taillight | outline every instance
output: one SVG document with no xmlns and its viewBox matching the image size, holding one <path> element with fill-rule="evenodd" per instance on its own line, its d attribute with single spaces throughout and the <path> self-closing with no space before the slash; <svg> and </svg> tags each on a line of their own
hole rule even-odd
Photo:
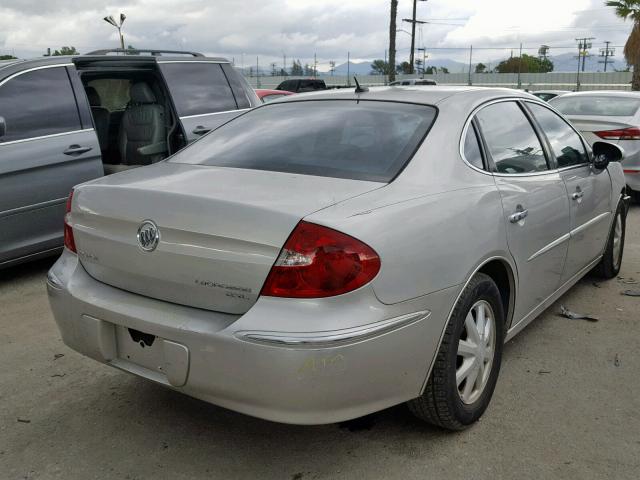
<svg viewBox="0 0 640 480">
<path fill-rule="evenodd" d="M 636 127 L 629 127 L 631 128 L 593 132 L 598 136 L 603 139 L 608 140 L 640 140 L 640 128 Z"/>
<path fill-rule="evenodd" d="M 64 246 L 72 252 L 77 253 L 74 237 L 73 231 L 71 226 L 69 220 L 71 209 L 74 190 L 72 189 L 67 200 L 66 205 L 66 210 L 64 218 Z"/>
<path fill-rule="evenodd" d="M 285 244 L 276 262 L 272 268 L 261 291 L 261 295 L 294 298 L 312 298 L 327 297 L 342 294 L 356 289 L 371 281 L 377 274 L 380 268 L 380 258 L 374 250 L 364 243 L 350 236 L 327 227 L 301 221 L 296 227 Z"/>
</svg>

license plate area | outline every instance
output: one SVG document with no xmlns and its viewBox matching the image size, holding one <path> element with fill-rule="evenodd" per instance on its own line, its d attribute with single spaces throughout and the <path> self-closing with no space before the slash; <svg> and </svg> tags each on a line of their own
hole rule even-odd
<svg viewBox="0 0 640 480">
<path fill-rule="evenodd" d="M 128 361 L 157 372 L 163 373 L 164 356 L 162 347 L 163 339 L 147 333 L 121 326 L 117 326 L 116 331 L 118 357 L 123 360 Z"/>
</svg>

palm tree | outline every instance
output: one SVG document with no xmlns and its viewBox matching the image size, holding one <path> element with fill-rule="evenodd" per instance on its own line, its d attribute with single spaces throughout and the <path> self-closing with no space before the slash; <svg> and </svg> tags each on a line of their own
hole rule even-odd
<svg viewBox="0 0 640 480">
<path fill-rule="evenodd" d="M 395 48 L 396 40 L 396 31 L 397 27 L 396 22 L 398 3 L 398 0 L 391 0 L 390 20 L 389 41 L 389 63 L 388 61 L 389 69 L 388 67 L 389 80 L 390 82 L 395 80 L 395 66 L 396 46 Z"/>
<path fill-rule="evenodd" d="M 624 48 L 624 55 L 627 63 L 633 66 L 632 90 L 640 90 L 640 0 L 610 0 L 605 2 L 607 6 L 614 7 L 616 15 L 625 20 L 630 18 L 633 22 L 633 28 Z"/>
</svg>

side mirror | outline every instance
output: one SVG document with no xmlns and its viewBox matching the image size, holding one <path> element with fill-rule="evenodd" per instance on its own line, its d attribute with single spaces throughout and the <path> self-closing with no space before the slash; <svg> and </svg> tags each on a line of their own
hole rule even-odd
<svg viewBox="0 0 640 480">
<path fill-rule="evenodd" d="M 4 117 L 0 116 L 0 137 L 4 137 L 6 134 L 6 123 Z"/>
<path fill-rule="evenodd" d="M 624 153 L 623 149 L 616 145 L 608 142 L 598 141 L 593 143 L 592 148 L 594 156 L 593 165 L 596 169 L 605 169 L 610 162 L 618 162 L 622 161 L 624 157 Z"/>
</svg>

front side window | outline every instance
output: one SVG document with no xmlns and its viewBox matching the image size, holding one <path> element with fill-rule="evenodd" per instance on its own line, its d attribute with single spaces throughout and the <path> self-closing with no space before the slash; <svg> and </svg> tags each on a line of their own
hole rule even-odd
<svg viewBox="0 0 640 480">
<path fill-rule="evenodd" d="M 556 114 L 550 110 L 540 105 L 532 103 L 528 103 L 529 108 L 548 139 L 558 164 L 558 168 L 560 168 L 588 163 L 589 160 L 583 144 L 578 134 L 563 120 Z"/>
<path fill-rule="evenodd" d="M 500 102 L 488 106 L 479 111 L 476 116 L 490 154 L 498 173 L 513 174 L 528 173 L 544 171 L 548 169 L 546 158 L 541 144 L 531 124 L 517 103 L 513 102 Z"/>
<path fill-rule="evenodd" d="M 171 161 L 177 162 L 213 166 L 272 171 L 381 182 L 390 182 L 411 158 L 425 136 L 436 116 L 436 109 L 431 106 L 391 102 L 335 100 L 317 100 L 266 104 L 230 121 L 177 154 Z"/>
<path fill-rule="evenodd" d="M 73 131 L 81 129 L 79 115 L 71 85 L 65 67 L 56 67 L 31 71 L 14 77 L 0 87 L 0 115 L 5 119 L 6 129 L 6 134 L 0 138 L 0 143 Z"/>
<path fill-rule="evenodd" d="M 233 110 L 238 109 L 232 91 L 220 65 L 216 63 L 179 62 L 181 63 L 165 63 L 159 64 L 173 98 L 178 113 L 180 117 Z"/>
</svg>

